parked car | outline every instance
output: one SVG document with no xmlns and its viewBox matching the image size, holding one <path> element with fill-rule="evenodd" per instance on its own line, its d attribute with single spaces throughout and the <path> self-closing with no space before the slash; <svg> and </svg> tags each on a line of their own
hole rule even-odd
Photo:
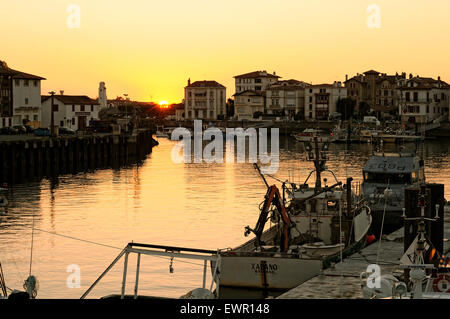
<svg viewBox="0 0 450 319">
<path fill-rule="evenodd" d="M 27 132 L 26 128 L 24 127 L 26 126 L 20 125 L 14 125 L 13 128 L 17 129 L 19 134 L 26 134 Z"/>
<path fill-rule="evenodd" d="M 33 133 L 34 133 L 35 136 L 50 136 L 50 130 L 47 128 L 39 128 L 35 129 Z"/>
<path fill-rule="evenodd" d="M 76 131 L 70 128 L 66 127 L 60 127 L 59 130 L 59 134 L 66 135 L 75 135 L 76 133 Z"/>
<path fill-rule="evenodd" d="M 12 135 L 19 134 L 19 132 L 16 128 L 12 127 L 4 127 L 0 129 L 0 133 L 6 135 Z"/>
<path fill-rule="evenodd" d="M 342 115 L 342 114 L 338 112 L 334 112 L 330 114 L 329 113 L 329 118 L 327 119 L 332 120 L 336 120 L 341 119 Z"/>
<path fill-rule="evenodd" d="M 26 129 L 27 133 L 34 133 L 32 132 L 36 129 L 35 128 L 29 125 L 24 125 Z"/>
</svg>

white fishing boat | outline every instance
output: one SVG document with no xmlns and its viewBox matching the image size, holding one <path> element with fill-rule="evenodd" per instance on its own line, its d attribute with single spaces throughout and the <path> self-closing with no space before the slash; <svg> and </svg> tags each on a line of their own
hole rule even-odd
<svg viewBox="0 0 450 319">
<path fill-rule="evenodd" d="M 258 221 L 254 229 L 247 226 L 244 235 L 255 234 L 254 238 L 240 246 L 220 253 L 221 263 L 219 270 L 221 287 L 239 287 L 275 290 L 284 290 L 292 288 L 317 275 L 325 268 L 360 250 L 366 244 L 366 236 L 371 224 L 370 208 L 365 205 L 363 201 L 354 201 L 355 197 L 351 189 L 351 178 L 348 178 L 346 187 L 342 187 L 342 183 L 337 181 L 331 186 L 321 185 L 321 173 L 326 170 L 324 161 L 319 159 L 318 141 L 315 137 L 315 169 L 311 174 L 316 171 L 316 183 L 314 187 L 309 187 L 306 179 L 305 184 L 283 183 L 283 196 L 275 185 L 269 186 L 265 180 L 268 190 L 261 207 Z M 269 219 L 274 225 L 264 232 L 264 226 Z"/>
</svg>

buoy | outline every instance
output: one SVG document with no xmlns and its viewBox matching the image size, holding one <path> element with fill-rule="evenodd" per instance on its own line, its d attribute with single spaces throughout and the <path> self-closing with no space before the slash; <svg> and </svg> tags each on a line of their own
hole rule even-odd
<svg viewBox="0 0 450 319">
<path fill-rule="evenodd" d="M 450 293 L 450 277 L 449 275 L 441 274 L 433 281 L 433 290 L 436 292 L 446 293 Z"/>
<path fill-rule="evenodd" d="M 376 239 L 375 235 L 366 235 L 366 240 L 367 244 L 370 244 L 376 240 Z"/>
</svg>

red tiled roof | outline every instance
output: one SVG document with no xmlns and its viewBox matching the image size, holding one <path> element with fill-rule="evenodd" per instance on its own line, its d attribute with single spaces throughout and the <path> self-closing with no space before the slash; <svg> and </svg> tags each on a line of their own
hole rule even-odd
<svg viewBox="0 0 450 319">
<path fill-rule="evenodd" d="M 232 96 L 237 96 L 246 94 L 247 93 L 249 94 L 247 95 L 259 96 L 263 96 L 263 93 L 261 92 L 259 92 L 251 90 L 246 90 L 238 93 L 236 93 Z"/>
<path fill-rule="evenodd" d="M 265 71 L 255 71 L 253 72 L 252 72 L 235 76 L 233 77 L 236 78 L 251 78 L 268 77 L 275 78 L 279 78 L 281 77 L 274 74 L 271 74 Z"/>
<path fill-rule="evenodd" d="M 186 86 L 186 88 L 191 87 L 203 87 L 207 88 L 208 87 L 212 87 L 225 88 L 225 86 L 224 86 L 219 83 L 215 81 L 196 81 Z"/>
<path fill-rule="evenodd" d="M 88 96 L 82 95 L 54 95 L 54 98 L 62 102 L 63 104 L 68 105 L 99 105 L 98 101 L 90 98 Z M 46 95 L 45 96 L 41 96 L 41 101 L 43 102 L 50 98 L 52 96 Z"/>
<path fill-rule="evenodd" d="M 15 79 L 28 79 L 41 80 L 45 80 L 45 78 L 38 76 L 26 73 L 9 68 L 5 61 L 0 61 L 0 75 L 10 75 Z"/>
</svg>

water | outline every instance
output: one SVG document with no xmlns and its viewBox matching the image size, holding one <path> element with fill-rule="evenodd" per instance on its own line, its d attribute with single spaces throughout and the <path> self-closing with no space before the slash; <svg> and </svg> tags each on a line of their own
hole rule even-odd
<svg viewBox="0 0 450 319">
<path fill-rule="evenodd" d="M 226 163 L 222 164 L 174 164 L 171 159 L 172 148 L 175 142 L 160 138 L 160 143 L 142 164 L 116 170 L 108 169 L 74 175 L 65 175 L 55 179 L 13 186 L 8 195 L 10 206 L 8 214 L 0 216 L 0 258 L 8 287 L 20 289 L 30 269 L 30 253 L 33 218 L 35 226 L 32 271 L 39 281 L 38 298 L 79 298 L 83 293 L 130 241 L 208 249 L 235 247 L 247 239 L 243 235 L 245 225 L 255 226 L 258 215 L 258 206 L 262 201 L 266 191 L 264 184 L 251 164 Z M 173 264 L 174 272 L 169 274 L 169 258 L 142 256 L 139 290 L 140 294 L 170 297 L 177 297 L 202 284 L 202 262 L 175 260 Z M 345 145 L 330 145 L 328 166 L 341 180 L 351 175 L 357 183 L 361 179 L 361 170 L 372 151 L 372 145 L 354 145 L 347 150 Z M 422 150 L 425 160 L 427 181 L 445 183 L 445 197 L 450 200 L 450 141 L 445 140 L 427 142 Z M 306 161 L 302 144 L 291 139 L 281 137 L 280 168 L 275 176 L 282 180 L 289 178 L 302 182 L 312 169 L 312 163 Z M 121 260 L 91 293 L 89 297 L 99 297 L 114 293 L 120 293 L 123 264 Z M 132 294 L 134 289 L 136 255 L 130 255 L 126 293 Z M 72 265 L 79 266 L 81 277 L 80 288 L 69 288 L 67 282 L 71 274 L 66 270 Z M 269 183 L 280 184 L 276 180 L 268 178 Z M 324 176 L 329 178 L 329 186 L 334 182 L 330 176 Z"/>
</svg>

